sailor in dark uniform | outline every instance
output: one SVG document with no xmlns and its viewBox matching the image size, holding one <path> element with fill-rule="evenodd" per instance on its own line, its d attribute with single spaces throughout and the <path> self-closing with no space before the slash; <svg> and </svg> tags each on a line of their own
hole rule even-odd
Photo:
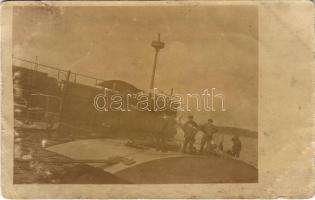
<svg viewBox="0 0 315 200">
<path fill-rule="evenodd" d="M 207 149 L 210 145 L 210 142 L 213 138 L 213 134 L 217 132 L 217 130 L 215 126 L 213 125 L 213 121 L 212 119 L 208 119 L 208 123 L 205 124 L 201 126 L 201 129 L 203 132 L 204 133 L 201 139 L 201 143 L 199 153 L 202 153 L 204 149 L 205 144 Z"/>
<path fill-rule="evenodd" d="M 186 149 L 188 144 L 189 152 L 190 153 L 194 153 L 194 147 L 193 145 L 195 141 L 195 136 L 198 131 L 199 131 L 199 127 L 197 123 L 193 120 L 193 116 L 191 115 L 188 116 L 188 121 L 183 125 L 184 135 L 184 139 L 183 150 L 182 148 L 183 153 L 187 153 Z"/>
<path fill-rule="evenodd" d="M 240 140 L 238 135 L 235 135 L 232 139 L 233 144 L 232 149 L 232 155 L 236 157 L 237 158 L 239 158 L 242 147 L 242 144 Z"/>
</svg>

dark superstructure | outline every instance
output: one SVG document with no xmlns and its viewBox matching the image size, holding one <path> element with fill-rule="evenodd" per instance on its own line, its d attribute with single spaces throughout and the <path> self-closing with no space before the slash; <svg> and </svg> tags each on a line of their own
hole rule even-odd
<svg viewBox="0 0 315 200">
<path fill-rule="evenodd" d="M 17 66 L 13 66 L 14 104 L 14 109 L 15 125 L 21 128 L 44 129 L 56 129 L 63 125 L 67 126 L 78 127 L 93 131 L 101 132 L 105 134 L 113 134 L 116 132 L 120 134 L 125 134 L 126 138 L 130 134 L 137 134 L 141 135 L 150 134 L 161 129 L 166 115 L 168 120 L 175 121 L 176 116 L 176 112 L 168 110 L 158 112 L 137 110 L 135 103 L 132 99 L 131 102 L 130 111 L 113 111 L 101 112 L 96 110 L 93 103 L 95 96 L 104 92 L 105 87 L 108 89 L 109 96 L 115 94 L 120 94 L 123 96 L 128 93 L 132 94 L 145 93 L 145 92 L 126 82 L 119 80 L 105 80 L 95 79 L 95 85 L 92 86 L 78 82 L 81 75 L 68 71 L 59 70 L 57 78 L 52 77 L 47 73 L 41 72 L 41 67 L 45 68 L 45 66 L 36 64 L 36 68 L 31 69 L 26 67 Z M 173 137 L 176 133 L 176 122 L 171 126 L 167 127 L 167 132 L 169 137 Z M 62 73 L 64 78 L 60 78 Z"/>
</svg>

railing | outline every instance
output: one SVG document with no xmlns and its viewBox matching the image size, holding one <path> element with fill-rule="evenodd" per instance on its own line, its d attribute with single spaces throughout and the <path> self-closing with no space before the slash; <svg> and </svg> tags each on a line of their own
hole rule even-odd
<svg viewBox="0 0 315 200">
<path fill-rule="evenodd" d="M 30 68 L 34 70 L 35 71 L 44 71 L 39 69 L 40 66 L 43 69 L 53 70 L 54 72 L 58 72 L 56 73 L 52 73 L 56 76 L 55 78 L 60 82 L 63 80 L 72 81 L 76 83 L 80 77 L 83 78 L 85 78 L 89 80 L 92 80 L 92 84 L 93 86 L 97 86 L 98 83 L 105 80 L 98 78 L 97 78 L 83 74 L 69 71 L 71 70 L 66 70 L 53 66 L 42 64 L 38 63 L 37 60 L 33 61 L 17 57 L 13 56 L 12 59 L 16 61 L 18 61 L 17 60 L 25 63 L 32 64 L 32 66 L 28 66 L 27 68 Z M 48 71 L 43 70 L 46 72 Z M 50 73 L 49 73 L 50 75 L 52 74 Z M 25 67 L 27 66 L 22 66 Z"/>
<path fill-rule="evenodd" d="M 76 83 L 83 84 L 91 86 L 98 87 L 98 83 L 105 81 L 104 79 L 97 78 L 87 75 L 79 73 L 73 72 L 69 70 L 62 69 L 58 67 L 38 63 L 37 56 L 35 60 L 35 61 L 28 60 L 23 58 L 15 57 L 17 56 L 12 56 L 12 60 L 16 60 L 33 65 L 27 67 L 35 71 L 39 71 L 44 72 L 39 69 L 40 66 L 43 69 L 48 69 L 57 72 L 57 75 L 55 72 L 55 78 L 57 79 L 59 83 L 64 80 L 64 81 L 68 81 Z M 86 78 L 84 79 L 92 80 L 92 82 L 79 83 L 78 80 L 80 78 Z M 160 94 L 163 94 L 168 96 L 172 96 L 173 94 L 173 89 L 172 89 L 170 94 L 167 93 L 162 91 L 159 91 Z M 150 90 L 141 90 L 147 93 L 152 93 L 152 91 Z M 54 74 L 54 73 L 49 73 L 49 75 L 50 75 Z M 25 67 L 27 66 L 22 66 Z"/>
</svg>

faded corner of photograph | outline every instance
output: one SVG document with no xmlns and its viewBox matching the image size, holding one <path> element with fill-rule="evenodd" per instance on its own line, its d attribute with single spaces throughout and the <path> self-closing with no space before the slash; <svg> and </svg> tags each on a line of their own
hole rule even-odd
<svg viewBox="0 0 315 200">
<path fill-rule="evenodd" d="M 13 42 L 12 73 L 14 104 L 14 184 L 181 184 L 204 183 L 256 183 L 258 179 L 258 12 L 257 6 L 245 5 L 173 6 L 134 6 L 15 6 L 13 12 Z"/>
</svg>

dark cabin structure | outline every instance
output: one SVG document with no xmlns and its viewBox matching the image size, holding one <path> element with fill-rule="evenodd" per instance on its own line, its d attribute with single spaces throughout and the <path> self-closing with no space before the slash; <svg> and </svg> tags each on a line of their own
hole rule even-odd
<svg viewBox="0 0 315 200">
<path fill-rule="evenodd" d="M 104 81 L 98 84 L 98 86 L 100 86 L 104 88 L 107 88 L 111 90 L 118 91 L 123 94 L 136 94 L 142 92 L 144 92 L 143 91 L 128 83 L 124 81 L 118 80 L 107 80 L 109 81 Z"/>
<path fill-rule="evenodd" d="M 143 111 L 136 109 L 137 99 L 131 99 L 131 111 L 98 111 L 94 106 L 94 99 L 96 95 L 104 93 L 104 89 L 108 87 L 108 95 L 119 94 L 124 97 L 127 94 L 145 93 L 131 84 L 120 80 L 113 80 L 103 81 L 94 86 L 91 86 L 67 80 L 58 80 L 41 71 L 17 66 L 13 66 L 13 73 L 15 112 L 15 118 L 23 122 L 31 123 L 44 122 L 48 124 L 53 121 L 55 123 L 57 120 L 60 124 L 79 129 L 88 130 L 91 132 L 99 132 L 106 136 L 110 135 L 112 136 L 116 134 L 127 138 L 132 135 L 132 137 L 137 136 L 141 137 L 150 135 L 163 130 L 167 132 L 167 136 L 171 138 L 176 135 L 176 125 L 175 120 L 176 116 L 176 112 L 167 110 L 158 112 L 150 111 Z"/>
</svg>

